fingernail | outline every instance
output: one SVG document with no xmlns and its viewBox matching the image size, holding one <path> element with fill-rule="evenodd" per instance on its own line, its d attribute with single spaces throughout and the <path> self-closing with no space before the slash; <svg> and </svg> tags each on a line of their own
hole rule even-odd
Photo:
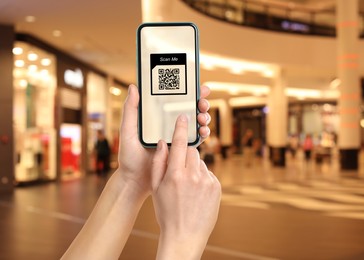
<svg viewBox="0 0 364 260">
<path fill-rule="evenodd" d="M 179 116 L 179 120 L 183 122 L 187 122 L 188 120 L 188 118 L 186 114 L 182 114 Z"/>
<path fill-rule="evenodd" d="M 205 137 L 208 137 L 209 136 L 211 131 L 210 128 L 206 128 L 208 129 L 207 133 Z"/>
<path fill-rule="evenodd" d="M 162 150 L 162 143 L 160 139 L 157 144 L 157 149 L 155 150 L 159 151 Z"/>
<path fill-rule="evenodd" d="M 206 123 L 208 123 L 209 119 L 209 115 L 207 114 L 205 114 L 206 119 Z"/>
</svg>

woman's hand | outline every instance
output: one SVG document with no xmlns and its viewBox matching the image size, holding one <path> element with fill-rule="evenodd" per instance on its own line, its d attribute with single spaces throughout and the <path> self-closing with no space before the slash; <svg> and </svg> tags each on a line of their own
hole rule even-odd
<svg viewBox="0 0 364 260">
<path fill-rule="evenodd" d="M 161 230 L 157 259 L 200 259 L 209 237 L 217 220 L 221 194 L 221 187 L 219 182 L 215 176 L 208 170 L 205 164 L 200 158 L 197 149 L 192 147 L 187 147 L 188 139 L 188 120 L 186 116 L 182 115 L 177 120 L 171 148 L 169 153 L 165 141 L 160 141 L 153 159 L 152 170 L 152 177 L 153 199 L 157 220 Z"/>
<path fill-rule="evenodd" d="M 138 136 L 138 109 L 139 95 L 137 87 L 134 85 L 129 85 L 128 96 L 125 102 L 123 116 L 120 133 L 120 140 L 118 160 L 119 164 L 119 168 L 117 172 L 123 180 L 131 185 L 135 185 L 136 192 L 138 192 L 143 196 L 147 197 L 151 193 L 150 178 L 151 174 L 150 171 L 152 164 L 152 160 L 155 149 L 148 149 L 143 147 L 140 142 Z M 199 131 L 202 141 L 209 136 L 210 132 L 208 125 L 210 122 L 210 116 L 208 112 L 210 106 L 208 101 L 205 99 L 210 93 L 209 87 L 201 86 L 200 93 L 200 99 L 198 103 L 199 113 L 197 118 L 200 125 Z"/>
</svg>

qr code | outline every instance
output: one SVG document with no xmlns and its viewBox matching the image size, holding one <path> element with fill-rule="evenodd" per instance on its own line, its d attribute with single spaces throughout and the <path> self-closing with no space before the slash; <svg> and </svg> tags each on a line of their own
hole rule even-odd
<svg viewBox="0 0 364 260">
<path fill-rule="evenodd" d="M 159 90 L 175 90 L 180 88 L 180 69 L 178 68 L 171 68 L 167 69 L 158 69 L 159 79 Z"/>
</svg>

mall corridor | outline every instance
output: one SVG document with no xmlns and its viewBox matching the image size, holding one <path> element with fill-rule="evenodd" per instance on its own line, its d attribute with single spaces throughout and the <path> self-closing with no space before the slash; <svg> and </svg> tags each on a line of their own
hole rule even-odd
<svg viewBox="0 0 364 260">
<path fill-rule="evenodd" d="M 340 172 L 335 157 L 331 163 L 303 162 L 303 155 L 299 153 L 294 160 L 287 155 L 287 168 L 271 167 L 268 159 L 256 158 L 251 167 L 245 167 L 242 155 L 232 155 L 226 160 L 220 159 L 211 167 L 222 183 L 223 193 L 219 218 L 202 258 L 206 260 L 259 259 L 342 259 L 349 260 L 364 259 L 364 170 L 362 156 L 359 173 L 354 176 L 347 172 Z M 2 234 L 0 244 L 0 259 L 59 259 L 82 226 L 101 192 L 106 180 L 91 174 L 85 178 L 67 182 L 54 182 L 35 186 L 17 187 L 13 195 L 0 195 L 0 229 Z M 159 231 L 155 220 L 152 202 L 149 198 L 142 208 L 134 228 L 120 259 L 155 259 Z"/>
<path fill-rule="evenodd" d="M 189 119 L 188 141 L 196 145 L 200 139 L 209 136 L 199 148 L 201 156 L 220 181 L 222 189 L 219 217 L 202 256 L 202 260 L 364 260 L 364 0 L 69 0 L 57 1 L 35 0 L 0 0 L 0 260 L 47 260 L 60 259 L 86 221 L 112 173 L 103 175 L 109 168 L 116 169 L 120 163 L 130 170 L 125 161 L 134 165 L 149 167 L 145 155 L 151 153 L 140 148 L 135 151 L 130 143 L 137 144 L 137 131 L 142 144 L 156 145 L 159 139 L 169 142 L 178 116 L 185 113 Z M 152 199 L 148 198 L 143 205 L 120 259 L 129 260 L 147 260 L 156 258 L 159 235 Z M 195 214 L 194 210 L 171 210 L 173 216 L 188 212 L 199 223 L 191 228 L 176 228 L 188 232 L 189 249 L 172 253 L 191 253 L 199 230 L 215 216 L 207 213 L 209 200 L 218 203 L 218 185 L 215 179 L 214 191 L 204 189 L 204 185 L 184 185 L 194 191 L 178 197 L 185 203 L 187 197 L 193 202 L 186 205 L 202 211 Z M 97 217 L 95 222 L 112 223 L 111 234 L 119 234 L 114 223 L 125 224 L 118 216 L 134 217 L 121 203 L 115 203 L 113 209 L 101 211 L 117 217 L 117 221 L 105 221 L 107 217 Z M 130 203 L 139 189 L 129 184 L 127 193 L 117 191 L 112 194 L 125 195 L 126 206 L 138 206 L 138 202 Z M 81 260 L 94 251 L 75 246 L 82 254 Z M 164 240 L 182 245 L 177 234 Z M 110 239 L 99 230 L 92 230 L 93 235 Z M 199 195 L 204 198 L 201 204 L 197 203 Z M 184 175 L 195 181 L 195 175 Z M 174 202 L 168 204 L 181 208 Z"/>
</svg>

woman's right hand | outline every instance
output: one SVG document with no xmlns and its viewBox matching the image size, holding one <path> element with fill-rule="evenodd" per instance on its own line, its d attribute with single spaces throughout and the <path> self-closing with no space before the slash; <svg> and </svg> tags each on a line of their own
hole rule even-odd
<svg viewBox="0 0 364 260">
<path fill-rule="evenodd" d="M 203 252 L 209 237 L 217 220 L 221 195 L 221 187 L 219 182 L 215 176 L 207 168 L 205 164 L 200 158 L 199 154 L 196 148 L 187 146 L 188 140 L 188 120 L 185 115 L 181 115 L 177 120 L 174 133 L 170 153 L 165 142 L 160 141 L 152 162 L 152 179 L 153 199 L 157 220 L 161 230 L 157 259 L 199 259 Z"/>
</svg>

